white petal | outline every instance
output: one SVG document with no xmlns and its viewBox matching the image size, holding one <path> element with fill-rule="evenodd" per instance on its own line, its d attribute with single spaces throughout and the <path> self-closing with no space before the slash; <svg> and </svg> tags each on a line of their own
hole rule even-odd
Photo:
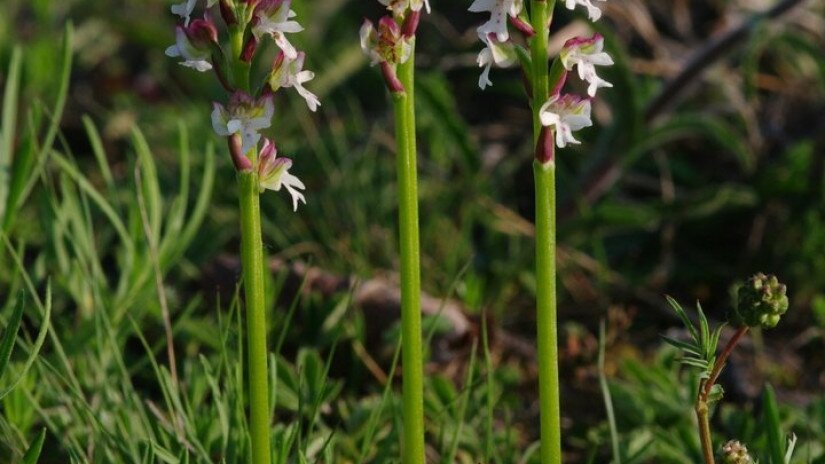
<svg viewBox="0 0 825 464">
<path fill-rule="evenodd" d="M 578 115 L 574 116 L 569 116 L 564 119 L 564 124 L 568 126 L 570 130 L 575 131 L 579 130 L 583 128 L 592 126 L 592 122 L 589 115 Z"/>
<path fill-rule="evenodd" d="M 287 21 L 279 24 L 279 30 L 286 33 L 295 33 L 303 31 L 305 29 L 296 21 Z"/>
<path fill-rule="evenodd" d="M 177 45 L 173 45 L 168 47 L 165 51 L 166 56 L 173 57 L 180 57 L 181 53 Z"/>
<path fill-rule="evenodd" d="M 267 126 L 264 127 L 268 127 L 274 114 L 274 101 L 271 95 L 264 99 L 264 116 L 267 120 Z"/>
<path fill-rule="evenodd" d="M 605 52 L 597 53 L 588 56 L 588 60 L 595 65 L 604 66 L 613 65 L 614 63 L 610 55 Z"/>
<path fill-rule="evenodd" d="M 293 211 L 297 211 L 299 201 L 306 204 L 306 200 L 303 194 L 297 189 L 305 189 L 305 185 L 295 176 L 287 172 L 284 172 L 281 177 L 281 181 L 291 196 L 293 201 Z"/>
<path fill-rule="evenodd" d="M 308 70 L 304 70 L 302 71 L 301 71 L 295 75 L 295 81 L 299 84 L 301 84 L 309 81 L 313 79 L 315 75 L 314 72 Z"/>
<path fill-rule="evenodd" d="M 250 150 L 257 149 L 257 145 L 261 137 L 261 136 L 257 131 L 252 129 L 248 127 L 245 127 L 241 134 L 242 140 L 242 153 L 248 153 Z"/>
<path fill-rule="evenodd" d="M 180 63 L 181 65 L 195 69 L 200 72 L 204 72 L 208 71 L 212 69 L 212 64 L 205 60 L 188 60 Z"/>
<path fill-rule="evenodd" d="M 228 136 L 232 133 L 227 130 L 226 111 L 221 105 L 215 104 L 211 116 L 212 123 L 214 131 L 220 136 Z"/>
<path fill-rule="evenodd" d="M 293 60 L 297 57 L 298 53 L 296 49 L 292 45 L 283 33 L 276 33 L 272 35 L 275 42 L 278 46 L 284 53 L 287 59 Z"/>
<path fill-rule="evenodd" d="M 190 17 L 195 6 L 197 0 L 188 0 L 180 4 L 172 5 L 171 12 L 179 16 L 185 20 L 185 25 L 188 26 L 190 21 Z"/>
<path fill-rule="evenodd" d="M 294 86 L 298 93 L 305 99 L 308 106 L 311 111 L 316 111 L 318 106 L 320 106 L 320 102 L 316 95 L 311 92 L 298 83 L 298 84 Z"/>
<path fill-rule="evenodd" d="M 492 11 L 495 5 L 495 0 L 475 0 L 468 9 L 468 11 L 473 12 L 477 12 Z"/>
<path fill-rule="evenodd" d="M 479 54 L 477 58 L 477 62 L 479 66 L 484 68 L 479 78 L 478 85 L 483 91 L 488 85 L 492 86 L 493 84 L 489 77 L 489 76 L 493 61 L 493 55 L 490 48 L 486 46 Z"/>
</svg>

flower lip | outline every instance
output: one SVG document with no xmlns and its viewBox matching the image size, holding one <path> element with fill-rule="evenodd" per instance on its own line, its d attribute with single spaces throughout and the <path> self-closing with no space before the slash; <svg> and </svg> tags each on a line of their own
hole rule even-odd
<svg viewBox="0 0 825 464">
<path fill-rule="evenodd" d="M 297 211 L 298 203 L 302 202 L 306 205 L 306 199 L 301 191 L 306 188 L 302 181 L 288 172 L 292 165 L 292 159 L 277 156 L 277 149 L 274 143 L 269 139 L 265 138 L 260 154 L 258 168 L 259 190 L 262 192 L 267 189 L 278 191 L 284 186 L 292 198 L 293 202 L 293 210 Z"/>
<path fill-rule="evenodd" d="M 486 47 L 482 49 L 477 58 L 477 62 L 480 67 L 484 68 L 479 78 L 478 86 L 483 90 L 488 86 L 492 86 L 492 82 L 489 77 L 490 71 L 493 65 L 501 67 L 506 67 L 515 63 L 517 59 L 516 52 L 513 44 L 508 41 L 500 42 L 496 39 L 496 34 L 492 32 L 485 33 L 479 29 L 478 32 L 480 39 L 485 43 Z"/>
</svg>

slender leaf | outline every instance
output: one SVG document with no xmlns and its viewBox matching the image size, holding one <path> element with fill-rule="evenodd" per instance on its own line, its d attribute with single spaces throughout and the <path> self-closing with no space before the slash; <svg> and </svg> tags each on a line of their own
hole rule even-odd
<svg viewBox="0 0 825 464">
<path fill-rule="evenodd" d="M 770 460 L 772 464 L 783 464 L 786 451 L 781 426 L 778 407 L 774 391 L 770 384 L 766 384 L 763 396 L 763 409 L 765 432 L 767 437 Z"/>
<path fill-rule="evenodd" d="M 7 368 L 22 320 L 24 305 L 24 292 L 21 290 L 9 321 L 3 333 L 3 337 L 0 341 L 0 379 L 2 379 L 5 369 Z"/>
<path fill-rule="evenodd" d="M 35 464 L 37 463 L 42 450 L 46 435 L 46 430 L 47 429 L 43 428 L 35 440 L 33 441 L 24 455 L 22 459 L 22 464 Z"/>
</svg>

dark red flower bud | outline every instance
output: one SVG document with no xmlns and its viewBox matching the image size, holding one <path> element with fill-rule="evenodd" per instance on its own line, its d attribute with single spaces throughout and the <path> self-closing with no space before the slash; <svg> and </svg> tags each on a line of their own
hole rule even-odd
<svg viewBox="0 0 825 464">
<path fill-rule="evenodd" d="M 220 10 L 221 15 L 226 25 L 229 26 L 236 24 L 237 22 L 233 9 L 228 0 L 220 0 L 219 4 Z"/>
<path fill-rule="evenodd" d="M 251 35 L 245 45 L 240 57 L 242 61 L 246 63 L 250 63 L 257 49 L 258 41 L 253 35 Z"/>
<path fill-rule="evenodd" d="M 233 163 L 237 171 L 252 171 L 252 164 L 242 151 L 242 142 L 241 138 L 238 134 L 234 134 L 227 138 L 229 149 Z"/>
<path fill-rule="evenodd" d="M 543 165 L 545 165 L 554 161 L 554 152 L 555 148 L 553 132 L 550 128 L 543 125 L 536 145 L 535 154 L 535 159 Z"/>
<path fill-rule="evenodd" d="M 528 23 L 522 20 L 521 18 L 512 16 L 508 16 L 511 24 L 512 25 L 523 34 L 526 38 L 530 38 L 536 34 L 532 26 Z"/>
<path fill-rule="evenodd" d="M 420 11 L 411 11 L 407 16 L 404 21 L 402 31 L 404 37 L 409 38 L 414 36 L 416 32 L 420 19 Z"/>
<path fill-rule="evenodd" d="M 401 93 L 406 92 L 403 85 L 398 78 L 393 67 L 393 65 L 385 61 L 380 64 L 381 71 L 388 88 L 391 93 Z"/>
</svg>

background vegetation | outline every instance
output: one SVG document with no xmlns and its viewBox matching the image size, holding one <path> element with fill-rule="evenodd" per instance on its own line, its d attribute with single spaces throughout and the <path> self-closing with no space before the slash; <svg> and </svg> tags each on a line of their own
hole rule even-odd
<svg viewBox="0 0 825 464">
<path fill-rule="evenodd" d="M 775 3 L 755 0 L 610 0 L 599 28 L 618 64 L 605 73 L 614 86 L 594 106 L 597 127 L 581 133 L 585 144 L 559 153 L 559 223 L 563 383 L 562 411 L 567 462 L 608 462 L 613 454 L 599 380 L 603 373 L 612 396 L 622 462 L 695 463 L 701 458 L 690 409 L 696 383 L 679 367 L 678 354 L 661 343 L 660 334 L 681 336 L 663 295 L 700 301 L 711 320 L 723 320 L 736 282 L 757 271 L 776 273 L 788 284 L 792 308 L 776 330 L 750 336 L 722 380 L 728 397 L 713 419 L 718 442 L 736 437 L 757 450 L 768 450 L 763 385 L 775 386 L 781 427 L 799 437 L 795 462 L 825 463 L 825 161 L 825 5 L 816 1 L 784 1 L 786 15 L 764 15 Z M 173 39 L 174 17 L 160 0 L 3 0 L 0 21 L 0 80 L 4 89 L 0 128 L 0 326 L 7 335 L 21 313 L 21 330 L 6 370 L 0 369 L 0 463 L 17 462 L 46 429 L 41 462 L 236 462 L 245 452 L 243 349 L 237 302 L 238 216 L 233 168 L 209 125 L 209 101 L 221 93 L 211 76 L 195 75 L 162 54 Z M 377 72 L 370 70 L 357 45 L 361 19 L 380 10 L 377 2 L 326 0 L 294 2 L 308 32 L 296 37 L 317 75 L 311 86 L 325 105 L 314 115 L 293 95 L 277 100 L 275 122 L 281 150 L 295 158 L 295 173 L 307 182 L 308 205 L 293 215 L 288 200 L 274 195 L 264 196 L 264 238 L 272 262 L 270 312 L 279 454 L 291 462 L 392 462 L 398 451 L 397 306 L 393 299 L 397 266 L 391 108 Z M 434 13 L 423 20 L 417 45 L 423 287 L 430 297 L 427 391 L 428 459 L 434 462 L 535 462 L 538 415 L 534 353 L 530 115 L 517 70 L 497 71 L 487 92 L 477 89 L 475 25 L 482 19 L 465 11 L 470 2 L 434 2 Z M 556 10 L 556 47 L 584 25 L 562 8 Z M 168 368 L 162 301 L 172 314 L 178 380 Z M 599 370 L 599 321 L 606 320 L 605 358 Z"/>
</svg>

